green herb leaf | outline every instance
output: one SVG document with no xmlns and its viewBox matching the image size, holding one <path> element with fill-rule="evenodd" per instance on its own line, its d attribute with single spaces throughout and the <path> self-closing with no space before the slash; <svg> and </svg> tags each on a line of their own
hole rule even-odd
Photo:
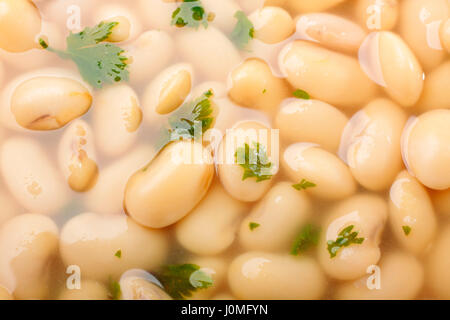
<svg viewBox="0 0 450 320">
<path fill-rule="evenodd" d="M 402 226 L 402 228 L 404 232 L 404 233 L 407 237 L 410 233 L 412 229 L 410 226 L 404 225 L 406 226 Z"/>
<path fill-rule="evenodd" d="M 252 22 L 247 18 L 246 14 L 242 11 L 237 11 L 234 16 L 238 20 L 230 36 L 231 39 L 235 46 L 240 49 L 244 49 L 248 44 L 250 40 L 254 38 L 254 27 Z"/>
<path fill-rule="evenodd" d="M 312 187 L 316 187 L 316 184 L 313 183 L 304 179 L 302 179 L 300 183 L 292 185 L 293 187 L 294 188 L 298 190 L 305 190 Z"/>
<path fill-rule="evenodd" d="M 83 79 L 94 87 L 99 88 L 106 84 L 122 81 L 128 81 L 129 76 L 129 72 L 127 68 L 127 58 L 123 56 L 124 50 L 115 44 L 107 43 L 103 43 L 111 33 L 113 28 L 119 23 L 116 22 L 103 22 L 92 28 L 87 27 L 79 33 L 74 34 L 70 33 L 66 40 L 67 44 L 67 49 L 63 51 L 55 49 L 49 46 L 43 39 L 39 39 L 39 43 L 44 49 L 57 54 L 64 59 L 70 59 L 75 62 Z"/>
<path fill-rule="evenodd" d="M 315 226 L 311 224 L 308 224 L 303 227 L 298 235 L 295 239 L 292 245 L 291 250 L 291 255 L 298 255 L 303 252 L 305 252 L 311 248 L 312 246 L 316 246 L 318 244 L 320 232 L 320 228 Z"/>
<path fill-rule="evenodd" d="M 252 231 L 260 226 L 260 224 L 255 222 L 250 222 L 249 225 L 250 230 Z"/>
<path fill-rule="evenodd" d="M 172 14 L 172 19 L 171 24 L 181 28 L 187 26 L 187 27 L 198 28 L 202 24 L 206 29 L 208 26 L 208 21 L 212 21 L 210 20 L 213 19 L 213 15 L 207 15 L 204 9 L 200 0 L 184 0 L 176 10 Z"/>
<path fill-rule="evenodd" d="M 310 95 L 305 91 L 300 89 L 297 89 L 297 90 L 293 92 L 294 97 L 301 99 L 308 100 L 310 99 Z"/>
<path fill-rule="evenodd" d="M 109 284 L 109 288 L 110 294 L 111 299 L 116 300 L 120 300 L 121 294 L 121 288 L 119 282 L 115 281 L 110 278 Z"/>
<path fill-rule="evenodd" d="M 263 89 L 262 93 L 264 94 L 268 91 L 266 89 Z"/>
<path fill-rule="evenodd" d="M 121 258 L 122 254 L 122 251 L 119 249 L 120 250 L 116 251 L 115 256 L 119 258 Z"/>
<path fill-rule="evenodd" d="M 195 290 L 208 288 L 213 285 L 213 280 L 210 275 L 200 270 L 200 266 L 193 264 L 181 264 L 177 265 L 166 265 L 157 275 L 158 280 L 159 280 L 168 294 L 175 299 L 183 299 L 186 297 L 190 297 Z"/>
<path fill-rule="evenodd" d="M 272 163 L 268 159 L 265 147 L 259 143 L 254 142 L 252 148 L 246 143 L 243 147 L 238 148 L 235 154 L 236 163 L 240 165 L 244 170 L 242 180 L 255 177 L 257 182 L 271 179 L 273 175 L 271 172 L 272 167 Z"/>
<path fill-rule="evenodd" d="M 352 231 L 355 225 L 350 225 L 342 230 L 339 234 L 336 240 L 336 241 L 329 240 L 327 243 L 328 245 L 328 249 L 330 256 L 330 258 L 334 258 L 339 250 L 343 247 L 346 247 L 351 245 L 352 244 L 362 244 L 365 239 L 363 238 L 357 238 L 357 236 L 359 232 L 354 231 L 353 233 Z"/>
</svg>

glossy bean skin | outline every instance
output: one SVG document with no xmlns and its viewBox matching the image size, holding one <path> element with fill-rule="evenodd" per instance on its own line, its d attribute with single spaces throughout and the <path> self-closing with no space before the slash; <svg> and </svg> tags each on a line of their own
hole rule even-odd
<svg viewBox="0 0 450 320">
<path fill-rule="evenodd" d="M 234 242 L 240 221 L 248 210 L 248 206 L 244 203 L 234 199 L 228 195 L 219 182 L 215 182 L 202 201 L 184 218 L 175 225 L 175 234 L 178 241 L 182 246 L 191 252 L 201 255 L 213 255 L 218 254 L 226 250 Z"/>
<path fill-rule="evenodd" d="M 129 86 L 125 84 L 118 84 L 104 89 L 96 94 L 93 113 L 93 124 L 94 134 L 99 150 L 107 156 L 117 156 L 124 153 L 133 145 L 137 138 L 137 131 L 141 124 L 143 115 L 138 97 L 134 90 Z"/>
<path fill-rule="evenodd" d="M 31 212 L 52 215 L 56 214 L 66 203 L 68 199 L 67 186 L 66 188 L 61 177 L 43 149 L 35 140 L 29 138 L 13 137 L 8 140 L 2 145 L 1 152 L 1 169 L 6 185 L 19 204 Z"/>
<path fill-rule="evenodd" d="M 14 295 L 18 299 L 44 299 L 49 297 L 50 293 L 50 285 L 58 253 L 58 228 L 54 222 L 49 218 L 45 216 L 37 214 L 23 214 L 12 219 L 2 226 L 0 230 L 0 247 L 4 255 L 0 263 L 0 280 Z"/>
<path fill-rule="evenodd" d="M 448 271 L 450 268 L 450 254 L 448 248 L 450 244 L 450 227 L 447 223 L 441 230 L 430 253 L 429 253 L 426 264 L 426 274 L 427 286 L 431 291 L 435 298 L 440 299 L 450 299 L 450 275 Z"/>
<path fill-rule="evenodd" d="M 315 184 L 316 186 L 307 190 L 308 193 L 321 199 L 332 200 L 342 199 L 348 197 L 356 192 L 356 184 L 349 168 L 335 155 L 311 143 L 298 143 L 289 146 L 284 152 L 282 156 L 282 167 L 290 179 L 296 183 L 298 183 L 304 179 Z"/>
<path fill-rule="evenodd" d="M 311 213 L 311 206 L 309 198 L 304 192 L 300 192 L 292 187 L 292 183 L 288 182 L 279 182 L 271 188 L 271 189 L 250 212 L 248 216 L 244 218 L 240 225 L 239 234 L 240 245 L 247 250 L 260 250 L 272 252 L 284 251 L 288 252 L 292 243 L 300 229 L 307 221 Z M 251 230 L 250 223 L 256 223 L 260 225 L 256 228 Z"/>
<path fill-rule="evenodd" d="M 326 282 L 324 275 L 315 261 L 308 257 L 303 257 L 297 258 L 289 255 L 265 253 L 256 251 L 250 251 L 235 258 L 230 265 L 228 273 L 228 282 L 232 292 L 238 299 L 288 299 L 301 300 L 318 299 L 323 295 Z"/>
<path fill-rule="evenodd" d="M 0 13 L 0 48 L 10 52 L 23 52 L 39 46 L 35 41 L 35 38 L 41 29 L 41 19 L 39 11 L 31 0 L 2 0 L 0 3 L 2 9 Z M 23 17 L 22 19 L 17 19 L 18 16 Z"/>
<path fill-rule="evenodd" d="M 357 53 L 367 33 L 357 24 L 351 21 L 333 14 L 325 13 L 312 13 L 308 14 L 302 15 L 296 21 L 297 31 L 304 39 L 316 42 L 332 50 L 339 51 L 351 54 Z"/>
<path fill-rule="evenodd" d="M 79 117 L 88 111 L 92 103 L 92 99 L 91 95 L 86 87 L 73 79 L 53 77 L 36 77 L 36 78 L 25 81 L 16 88 L 11 98 L 11 110 L 15 117 L 17 122 L 23 127 L 32 130 L 54 130 L 62 127 L 74 119 Z"/>
<path fill-rule="evenodd" d="M 288 12 L 281 8 L 267 6 L 254 12 L 249 16 L 249 20 L 253 23 L 255 29 L 255 33 L 254 37 L 266 43 L 271 44 L 280 42 L 291 36 L 295 30 L 295 26 L 293 20 Z"/>
<path fill-rule="evenodd" d="M 161 152 L 149 165 L 138 171 L 128 180 L 124 196 L 124 208 L 131 217 L 139 223 L 145 226 L 155 228 L 162 228 L 177 222 L 192 210 L 205 195 L 212 181 L 214 170 L 211 156 L 207 150 L 203 148 L 198 142 L 181 141 L 172 143 L 164 148 Z M 177 189 L 174 189 L 174 181 L 178 181 L 175 185 Z"/>
<path fill-rule="evenodd" d="M 390 190 L 390 202 L 389 204 L 390 210 L 389 218 L 391 230 L 398 242 L 402 244 L 404 248 L 413 253 L 418 255 L 424 253 L 431 243 L 437 231 L 437 222 L 431 200 L 423 186 L 413 177 L 403 170 L 397 177 Z M 405 227 L 410 228 L 409 235 L 404 229 Z"/>
<path fill-rule="evenodd" d="M 366 107 L 354 115 L 350 121 L 343 134 L 339 153 L 342 159 L 348 164 L 353 175 L 358 182 L 368 190 L 377 191 L 384 190 L 389 188 L 396 176 L 402 170 L 403 165 L 400 148 L 400 142 L 403 128 L 407 121 L 407 115 L 399 106 L 386 99 L 377 99 L 368 104 Z"/>
<path fill-rule="evenodd" d="M 421 64 L 426 71 L 432 70 L 442 62 L 446 54 L 440 43 L 439 34 L 440 25 L 449 17 L 449 9 L 447 0 L 409 0 L 401 2 L 401 6 L 399 24 L 399 31 L 400 35 L 408 44 L 417 56 Z"/>
<path fill-rule="evenodd" d="M 448 142 L 450 138 L 450 129 L 448 125 L 450 118 L 450 109 L 437 109 L 423 114 L 416 118 L 410 119 L 409 124 L 405 129 L 402 140 L 402 151 L 405 164 L 410 172 L 423 184 L 429 188 L 437 190 L 444 190 L 450 187 L 450 171 L 448 167 L 450 160 L 450 151 L 448 147 Z"/>
<path fill-rule="evenodd" d="M 352 57 L 328 50 L 304 41 L 295 41 L 290 43 L 280 52 L 279 59 L 279 64 L 281 69 L 292 87 L 302 89 L 309 93 L 312 97 L 342 108 L 355 108 L 367 102 L 375 95 L 376 89 L 375 85 L 364 73 L 360 67 L 358 61 Z M 354 94 L 348 96 L 347 92 L 353 92 Z"/>
<path fill-rule="evenodd" d="M 388 207 L 384 199 L 378 196 L 369 194 L 360 194 L 338 203 L 327 215 L 325 219 L 318 247 L 318 256 L 319 262 L 327 275 L 334 279 L 343 280 L 353 280 L 364 276 L 368 267 L 377 264 L 381 256 L 380 247 L 381 238 L 387 218 L 388 212 Z M 331 257 L 326 241 L 336 241 L 338 235 L 343 229 L 353 225 L 354 227 L 352 232 L 358 232 L 357 237 L 364 238 L 362 244 L 352 244 L 346 247 L 341 247 L 337 252 L 335 257 Z"/>
<path fill-rule="evenodd" d="M 148 270 L 152 270 L 158 267 L 166 258 L 168 246 L 166 235 L 158 230 L 144 228 L 124 215 L 104 215 L 93 213 L 81 213 L 68 221 L 61 230 L 60 245 L 60 253 L 65 266 L 78 265 L 84 277 L 95 280 L 107 282 L 109 278 L 118 279 L 122 273 L 131 268 L 142 268 Z M 121 257 L 115 255 L 120 249 Z"/>
<path fill-rule="evenodd" d="M 82 120 L 76 120 L 67 128 L 61 139 L 58 152 L 59 164 L 68 183 L 72 190 L 81 192 L 86 191 L 93 187 L 97 181 L 98 173 L 98 167 L 96 161 L 96 156 L 92 131 L 88 123 Z"/>
<path fill-rule="evenodd" d="M 380 288 L 369 289 L 368 283 L 374 285 L 369 278 L 372 273 L 357 280 L 339 285 L 335 296 L 337 299 L 356 300 L 408 300 L 415 299 L 418 295 L 424 284 L 424 269 L 421 263 L 413 256 L 406 253 L 395 251 L 397 252 L 386 253 L 380 261 L 380 275 Z M 376 276 L 373 272 L 373 276 Z"/>
<path fill-rule="evenodd" d="M 392 30 L 397 24 L 399 18 L 400 6 L 400 0 L 357 0 L 355 6 L 355 15 L 361 26 L 363 26 L 372 31 L 375 30 Z"/>
<path fill-rule="evenodd" d="M 387 94 L 397 103 L 405 107 L 410 107 L 417 103 L 423 89 L 424 77 L 422 67 L 414 54 L 402 38 L 393 32 L 385 31 L 371 33 L 365 40 L 359 52 L 359 59 L 365 72 L 369 75 L 371 79 L 384 88 Z"/>
<path fill-rule="evenodd" d="M 259 200 L 269 189 L 272 181 L 269 179 L 257 182 L 255 178 L 251 178 L 243 179 L 244 169 L 237 161 L 236 153 L 239 148 L 243 147 L 246 143 L 250 146 L 254 147 L 254 143 L 260 143 L 266 149 L 266 153 L 269 158 L 268 161 L 271 161 L 270 156 L 272 151 L 271 144 L 271 129 L 261 123 L 253 121 L 243 121 L 227 132 L 219 147 L 217 160 L 219 161 L 218 168 L 218 174 L 221 182 L 227 192 L 235 199 L 246 202 L 253 202 Z M 277 164 L 273 164 L 272 168 L 268 170 L 270 173 Z"/>
<path fill-rule="evenodd" d="M 307 142 L 316 143 L 328 151 L 335 153 L 339 148 L 341 136 L 348 121 L 347 116 L 336 108 L 324 102 L 317 100 L 306 100 L 296 99 L 280 107 L 275 119 L 275 125 L 280 131 L 280 135 L 284 143 Z"/>
<path fill-rule="evenodd" d="M 419 112 L 421 113 L 435 109 L 450 109 L 450 61 L 449 61 L 442 64 L 435 69 L 427 75 L 425 79 L 423 92 L 415 108 Z"/>
</svg>

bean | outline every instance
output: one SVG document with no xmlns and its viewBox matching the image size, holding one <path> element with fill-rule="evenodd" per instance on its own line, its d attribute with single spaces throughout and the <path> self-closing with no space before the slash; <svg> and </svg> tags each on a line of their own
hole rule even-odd
<svg viewBox="0 0 450 320">
<path fill-rule="evenodd" d="M 221 182 L 227 192 L 235 199 L 246 202 L 251 202 L 259 200 L 269 189 L 271 184 L 271 179 L 256 182 L 256 178 L 243 179 L 244 169 L 241 165 L 237 163 L 236 153 L 238 149 L 243 147 L 247 143 L 249 147 L 254 148 L 255 143 L 259 143 L 265 149 L 269 162 L 277 160 L 276 146 L 272 149 L 272 138 L 273 131 L 266 126 L 256 121 L 243 121 L 227 132 L 219 147 L 217 159 L 219 159 L 218 170 L 218 174 Z M 269 169 L 267 173 L 275 173 L 273 169 L 276 169 L 277 164 L 273 163 L 272 168 Z M 250 164 L 250 157 L 248 162 Z"/>
<path fill-rule="evenodd" d="M 304 90 L 309 93 L 312 97 L 339 107 L 348 108 L 354 108 L 366 103 L 375 95 L 376 87 L 374 83 L 367 77 L 361 69 L 357 60 L 351 57 L 325 49 L 305 41 L 295 41 L 285 46 L 280 53 L 279 58 L 279 64 L 281 69 L 289 82 L 294 88 L 298 88 Z"/>
<path fill-rule="evenodd" d="M 236 24 L 236 19 L 234 16 L 236 12 L 241 10 L 240 6 L 236 2 L 235 0 L 220 1 L 212 0 L 202 0 L 203 6 L 207 14 L 212 12 L 214 15 L 214 20 L 208 24 L 216 27 L 226 34 L 230 34 Z"/>
<path fill-rule="evenodd" d="M 110 295 L 108 290 L 105 285 L 97 281 L 91 280 L 81 280 L 80 285 L 80 289 L 70 289 L 66 287 L 60 292 L 58 296 L 58 300 L 108 300 Z"/>
<path fill-rule="evenodd" d="M 450 245 L 450 226 L 447 224 L 440 230 L 439 235 L 434 244 L 427 258 L 426 269 L 426 280 L 427 288 L 430 289 L 435 298 L 440 299 L 450 299 L 450 275 L 448 271 L 450 268 L 450 252 L 448 249 Z"/>
<path fill-rule="evenodd" d="M 258 59 L 251 59 L 246 61 L 231 72 L 231 85 L 228 93 L 230 98 L 236 103 L 246 107 L 264 111 L 270 115 L 275 113 L 280 103 L 286 98 L 292 95 L 293 90 L 288 85 L 285 80 L 274 76 L 270 68 L 267 63 Z"/>
<path fill-rule="evenodd" d="M 201 28 L 197 29 L 187 29 L 176 35 L 175 39 L 177 51 L 184 60 L 192 64 L 198 71 L 201 76 L 207 79 L 217 81 L 226 81 L 229 71 L 239 64 L 241 59 L 237 50 L 229 39 L 220 31 L 213 26 L 209 26 L 207 29 Z"/>
<path fill-rule="evenodd" d="M 7 140 L 3 145 L 1 149 L 1 169 L 5 183 L 12 194 L 19 203 L 22 206 L 31 212 L 51 215 L 57 213 L 66 203 L 68 199 L 67 188 L 65 187 L 61 177 L 44 151 L 37 142 L 29 138 L 24 138 L 14 137 Z"/>
<path fill-rule="evenodd" d="M 370 274 L 352 282 L 347 282 L 339 285 L 336 294 L 336 298 L 340 299 L 355 300 L 408 300 L 416 298 L 422 288 L 424 281 L 424 271 L 422 265 L 414 256 L 400 252 L 394 252 L 385 254 L 381 259 L 379 268 L 380 274 Z M 380 280 L 380 288 L 369 289 L 368 284 L 375 285 L 370 281 L 369 277 L 376 277 L 378 276 Z"/>
<path fill-rule="evenodd" d="M 291 256 L 258 252 L 247 252 L 235 258 L 230 265 L 228 273 L 228 283 L 234 296 L 239 299 L 263 300 L 288 299 L 298 300 L 309 299 L 317 299 L 321 297 L 325 290 L 326 280 L 320 268 L 313 259 L 305 256 L 300 258 Z"/>
<path fill-rule="evenodd" d="M 291 180 L 298 183 L 304 179 L 315 184 L 316 186 L 306 191 L 312 195 L 322 199 L 333 200 L 341 199 L 350 196 L 356 192 L 356 184 L 351 174 L 350 170 L 337 156 L 310 143 L 298 143 L 289 146 L 283 153 L 282 162 L 282 168 Z"/>
<path fill-rule="evenodd" d="M 348 164 L 353 175 L 358 182 L 368 190 L 379 191 L 387 189 L 392 183 L 397 175 L 402 169 L 403 165 L 400 148 L 400 142 L 403 128 L 407 121 L 407 115 L 399 106 L 386 99 L 377 99 L 368 104 L 365 108 L 360 111 L 353 116 L 345 130 L 343 135 L 339 154 L 344 161 Z"/>
<path fill-rule="evenodd" d="M 399 21 L 399 33 L 413 51 L 426 71 L 430 71 L 439 65 L 444 59 L 446 54 L 442 47 L 439 37 L 439 29 L 441 25 L 449 16 L 449 10 L 447 0 L 408 0 L 401 2 L 401 7 Z"/>
<path fill-rule="evenodd" d="M 101 152 L 110 157 L 121 155 L 132 147 L 137 138 L 137 132 L 142 120 L 142 113 L 139 100 L 134 90 L 129 86 L 125 84 L 120 84 L 104 88 L 96 94 L 93 113 L 93 124 L 94 134 L 98 146 Z"/>
<path fill-rule="evenodd" d="M 32 1 L 24 0 L 0 0 L 0 6 L 2 9 L 0 12 L 0 48 L 10 52 L 23 52 L 38 47 L 35 38 L 41 30 L 41 19 L 39 11 Z"/>
<path fill-rule="evenodd" d="M 111 34 L 108 36 L 107 40 L 111 42 L 121 42 L 126 40 L 130 37 L 130 33 L 131 25 L 129 19 L 124 16 L 117 16 L 105 20 L 106 23 L 113 22 L 118 23 L 112 30 Z"/>
<path fill-rule="evenodd" d="M 0 246 L 3 256 L 0 262 L 0 282 L 18 299 L 45 299 L 50 295 L 49 288 L 52 278 L 58 253 L 58 228 L 54 222 L 48 217 L 37 214 L 23 214 L 9 220 L 0 230 Z"/>
<path fill-rule="evenodd" d="M 25 128 L 32 130 L 54 130 L 62 127 L 72 120 L 81 116 L 89 110 L 92 102 L 92 98 L 87 88 L 80 83 L 72 79 L 57 77 L 37 77 L 25 81 L 16 88 L 11 98 L 11 110 L 18 124 Z"/>
<path fill-rule="evenodd" d="M 431 200 L 423 186 L 413 177 L 406 171 L 402 171 L 397 177 L 390 190 L 390 212 L 389 219 L 392 232 L 397 240 L 409 251 L 418 255 L 423 253 L 431 243 L 437 230 L 437 222 Z"/>
<path fill-rule="evenodd" d="M 212 155 L 197 142 L 181 141 L 168 145 L 149 165 L 138 171 L 129 179 L 125 189 L 124 202 L 124 207 L 127 213 L 136 221 L 145 226 L 155 228 L 163 228 L 176 222 L 188 214 L 200 201 L 205 195 L 211 183 L 214 172 L 214 167 L 212 163 Z"/>
<path fill-rule="evenodd" d="M 436 213 L 437 213 L 444 216 L 450 216 L 450 189 L 446 189 L 448 190 L 436 191 L 431 192 L 431 197 Z"/>
<path fill-rule="evenodd" d="M 160 285 L 154 276 L 147 272 L 143 270 L 139 269 L 132 269 L 125 272 L 121 277 L 119 283 L 121 290 L 121 300 L 173 300 L 159 285 Z"/>
<path fill-rule="evenodd" d="M 86 194 L 85 203 L 86 206 L 89 210 L 103 214 L 115 214 L 123 211 L 123 196 L 128 179 L 134 172 L 138 168 L 143 166 L 155 155 L 155 151 L 151 147 L 140 145 L 131 150 L 127 155 L 120 159 L 115 161 L 100 171 L 97 182 L 93 188 Z"/>
<path fill-rule="evenodd" d="M 221 253 L 232 245 L 235 239 L 239 223 L 247 209 L 246 204 L 234 199 L 226 193 L 220 183 L 214 183 L 210 190 L 202 201 L 184 218 L 175 225 L 175 235 L 177 240 L 183 247 L 191 252 L 201 255 L 213 255 Z"/>
<path fill-rule="evenodd" d="M 297 19 L 297 33 L 303 38 L 320 44 L 332 50 L 340 51 L 346 53 L 357 53 L 366 36 L 365 30 L 355 23 L 351 21 L 333 14 L 323 13 L 312 13 L 308 14 L 302 15 Z"/>
<path fill-rule="evenodd" d="M 300 100 L 296 99 L 280 107 L 276 117 L 275 122 L 276 126 L 280 131 L 280 135 L 284 143 L 309 142 L 318 144 L 326 150 L 334 153 L 338 150 L 342 134 L 349 119 L 341 111 L 326 103 L 318 100 Z"/>
<path fill-rule="evenodd" d="M 73 265 L 79 266 L 83 277 L 100 281 L 108 281 L 109 277 L 116 280 L 124 272 L 132 268 L 140 268 L 148 270 L 153 270 L 161 265 L 167 256 L 168 244 L 165 234 L 160 231 L 142 227 L 124 215 L 104 215 L 93 213 L 82 213 L 68 220 L 61 231 L 60 248 L 61 258 L 66 266 Z M 116 254 L 120 250 L 121 254 L 120 259 Z"/>
<path fill-rule="evenodd" d="M 169 31 L 175 27 L 170 24 L 170 18 L 177 7 L 175 1 L 148 0 L 147 0 L 138 0 L 137 8 L 142 16 L 142 20 L 147 28 L 157 30 Z"/>
<path fill-rule="evenodd" d="M 402 147 L 403 159 L 409 170 L 420 182 L 429 188 L 439 190 L 444 190 L 450 187 L 450 172 L 448 164 L 450 163 L 450 150 L 448 147 L 450 139 L 450 128 L 448 124 L 450 120 L 450 110 L 446 109 L 439 109 L 427 112 L 415 119 L 411 119 L 409 125 L 405 128 L 402 140 Z"/>
<path fill-rule="evenodd" d="M 450 109 L 450 61 L 449 61 L 442 64 L 428 74 L 426 78 L 425 77 L 424 88 L 421 97 L 417 104 L 417 111 L 421 113 L 435 109 Z"/>
<path fill-rule="evenodd" d="M 423 89 L 424 76 L 422 68 L 414 54 L 403 40 L 397 35 L 391 32 L 385 31 L 372 33 L 368 36 L 363 44 L 359 54 L 360 61 L 365 72 L 377 83 L 382 86 L 391 98 L 404 107 L 412 107 L 419 99 Z"/>
<path fill-rule="evenodd" d="M 109 4 L 99 6 L 95 13 L 93 18 L 96 22 L 100 21 L 109 22 L 117 22 L 118 24 L 112 29 L 112 33 L 108 36 L 107 40 L 111 42 L 119 42 L 124 41 L 130 39 L 134 39 L 138 37 L 142 32 L 143 28 L 142 23 L 137 14 L 131 7 L 127 7 L 123 5 L 111 3 L 107 3 Z"/>
<path fill-rule="evenodd" d="M 75 191 L 83 192 L 88 190 L 94 186 L 98 176 L 98 168 L 96 162 L 96 157 L 92 132 L 89 124 L 82 120 L 76 120 L 67 128 L 60 141 L 58 153 L 59 163 L 61 169 L 68 182 L 69 186 Z"/>
<path fill-rule="evenodd" d="M 327 216 L 324 223 L 323 231 L 320 238 L 318 250 L 318 256 L 319 262 L 326 274 L 333 279 L 342 280 L 353 280 L 364 276 L 368 267 L 377 264 L 381 255 L 379 246 L 386 221 L 388 212 L 388 207 L 385 201 L 379 196 L 368 194 L 360 194 L 338 203 Z M 357 237 L 365 240 L 360 244 L 352 244 L 346 247 L 341 247 L 335 257 L 331 257 L 326 241 L 336 241 L 338 235 L 343 229 L 353 225 L 354 227 L 352 232 L 358 232 Z"/>
<path fill-rule="evenodd" d="M 390 30 L 394 29 L 397 24 L 399 16 L 400 6 L 398 0 L 358 0 L 354 2 L 356 2 L 354 11 L 356 18 L 362 26 L 366 27 L 369 30 Z"/>
<path fill-rule="evenodd" d="M 258 39 L 268 44 L 274 44 L 285 40 L 288 38 L 294 33 L 295 29 L 294 21 L 288 12 L 282 8 L 266 6 L 254 12 L 249 16 L 249 20 L 254 24 L 254 38 Z"/>
<path fill-rule="evenodd" d="M 300 229 L 307 221 L 311 213 L 311 203 L 306 194 L 298 191 L 292 187 L 292 183 L 286 182 L 279 182 L 271 188 L 261 201 L 257 203 L 248 216 L 244 218 L 240 226 L 239 233 L 239 239 L 241 244 L 245 249 L 250 250 L 276 251 L 281 250 L 288 252 L 296 236 Z M 252 230 L 249 223 L 256 223 L 260 226 Z"/>
</svg>

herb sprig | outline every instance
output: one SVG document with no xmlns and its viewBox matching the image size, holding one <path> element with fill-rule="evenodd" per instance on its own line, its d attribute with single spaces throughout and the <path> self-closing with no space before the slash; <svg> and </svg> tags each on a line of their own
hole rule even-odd
<svg viewBox="0 0 450 320">
<path fill-rule="evenodd" d="M 310 99 L 310 95 L 305 91 L 300 89 L 298 89 L 293 92 L 293 96 L 299 99 L 309 100 Z"/>
<path fill-rule="evenodd" d="M 312 182 L 305 180 L 307 179 L 302 179 L 300 183 L 292 185 L 292 187 L 299 191 L 301 190 L 305 190 L 309 188 L 316 187 L 316 184 Z"/>
<path fill-rule="evenodd" d="M 82 31 L 78 33 L 70 33 L 66 40 L 67 44 L 67 48 L 63 51 L 50 47 L 48 43 L 40 37 L 39 42 L 41 47 L 49 51 L 57 54 L 63 59 L 70 59 L 75 62 L 83 79 L 96 88 L 101 88 L 104 84 L 108 84 L 123 81 L 128 81 L 129 77 L 129 72 L 127 66 L 127 57 L 122 54 L 126 51 L 114 44 L 104 42 L 111 33 L 113 28 L 118 25 L 118 22 L 102 22 L 93 28 L 87 27 Z"/>
<path fill-rule="evenodd" d="M 255 222 L 250 222 L 249 225 L 249 229 L 252 231 L 260 226 L 260 224 Z"/>
<path fill-rule="evenodd" d="M 350 225 L 342 230 L 338 235 L 337 239 L 335 241 L 331 240 L 330 239 L 327 243 L 328 247 L 327 248 L 329 252 L 330 256 L 330 258 L 332 258 L 336 257 L 338 251 L 343 247 L 347 247 L 351 245 L 352 244 L 362 244 L 365 239 L 361 237 L 357 238 L 359 232 L 355 231 L 352 232 L 354 225 Z"/>
<path fill-rule="evenodd" d="M 253 23 L 247 18 L 246 14 L 242 11 L 237 11 L 234 16 L 237 20 L 236 24 L 230 36 L 232 41 L 238 49 L 244 49 L 248 44 L 254 37 L 254 32 L 255 32 Z"/>
<path fill-rule="evenodd" d="M 245 180 L 249 178 L 256 178 L 256 182 L 260 182 L 262 181 L 271 179 L 273 175 L 271 172 L 272 164 L 269 160 L 266 152 L 266 148 L 262 145 L 260 143 L 254 142 L 251 148 L 246 142 L 243 147 L 239 147 L 236 151 L 235 155 L 236 163 L 240 165 L 244 170 L 242 180 Z"/>
<path fill-rule="evenodd" d="M 203 6 L 200 0 L 184 0 L 176 10 L 172 14 L 171 26 L 172 24 L 180 28 L 187 26 L 193 28 L 197 28 L 202 24 L 206 29 L 208 26 L 208 21 L 212 21 L 215 15 L 211 14 L 207 15 Z"/>
<path fill-rule="evenodd" d="M 290 253 L 292 255 L 298 255 L 307 251 L 312 247 L 317 245 L 318 243 L 321 229 L 313 224 L 308 224 L 303 227 L 298 235 L 295 239 L 292 245 Z"/>
<path fill-rule="evenodd" d="M 162 268 L 162 269 L 157 275 L 158 280 L 159 280 L 168 294 L 175 299 L 184 299 L 191 296 L 196 290 L 208 288 L 213 285 L 213 280 L 210 275 L 200 269 L 200 266 L 193 264 L 179 264 L 177 265 L 168 265 Z"/>
<path fill-rule="evenodd" d="M 406 236 L 407 236 L 411 233 L 412 229 L 410 226 L 405 225 L 403 226 L 402 227 L 403 231 Z"/>
</svg>

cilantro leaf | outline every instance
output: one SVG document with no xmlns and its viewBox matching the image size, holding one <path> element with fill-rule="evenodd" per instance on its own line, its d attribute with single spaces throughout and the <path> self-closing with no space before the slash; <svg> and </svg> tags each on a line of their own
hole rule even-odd
<svg viewBox="0 0 450 320">
<path fill-rule="evenodd" d="M 122 251 L 119 249 L 120 250 L 116 251 L 115 255 L 117 258 L 121 258 L 122 254 Z"/>
<path fill-rule="evenodd" d="M 300 183 L 292 185 L 292 187 L 298 190 L 305 190 L 312 187 L 316 187 L 316 184 L 313 183 L 304 179 L 302 179 Z"/>
<path fill-rule="evenodd" d="M 406 226 L 402 226 L 402 228 L 404 232 L 405 235 L 408 236 L 412 230 L 413 229 L 409 226 L 405 225 Z"/>
<path fill-rule="evenodd" d="M 121 289 L 120 284 L 116 281 L 115 281 L 110 278 L 109 285 L 109 291 L 110 297 L 114 300 L 120 300 L 121 294 Z"/>
<path fill-rule="evenodd" d="M 244 49 L 250 41 L 250 40 L 254 38 L 254 27 L 252 22 L 247 18 L 246 14 L 242 11 L 237 11 L 234 16 L 238 20 L 230 36 L 231 39 L 235 46 L 240 49 Z"/>
<path fill-rule="evenodd" d="M 308 224 L 303 227 L 298 235 L 295 239 L 293 243 L 290 251 L 291 255 L 298 255 L 302 252 L 305 252 L 311 248 L 309 247 L 315 246 L 318 244 L 320 232 L 320 228 L 315 226 L 311 224 Z"/>
<path fill-rule="evenodd" d="M 294 97 L 295 97 L 299 99 L 309 100 L 310 99 L 310 95 L 305 91 L 300 89 L 298 89 L 293 92 Z"/>
<path fill-rule="evenodd" d="M 75 62 L 83 79 L 96 88 L 101 88 L 104 84 L 108 84 L 121 81 L 128 81 L 129 77 L 129 72 L 127 68 L 127 58 L 123 54 L 125 50 L 114 44 L 104 42 L 111 33 L 113 28 L 119 23 L 116 22 L 103 22 L 92 28 L 87 27 L 82 31 L 76 34 L 72 33 L 66 38 L 67 48 L 63 51 L 50 47 L 43 39 L 39 39 L 40 46 L 49 51 L 57 54 L 63 59 L 70 59 Z"/>
<path fill-rule="evenodd" d="M 254 142 L 252 148 L 246 143 L 243 147 L 238 148 L 235 154 L 235 158 L 237 163 L 244 169 L 242 180 L 255 177 L 257 182 L 271 179 L 272 177 L 271 168 L 272 170 L 272 163 L 268 159 L 266 152 L 265 147 L 259 143 Z"/>
<path fill-rule="evenodd" d="M 252 231 L 260 226 L 260 224 L 255 222 L 250 222 L 249 225 L 249 229 Z"/>
<path fill-rule="evenodd" d="M 351 245 L 352 244 L 362 244 L 365 239 L 363 238 L 357 238 L 357 236 L 359 232 L 354 231 L 353 233 L 352 231 L 355 225 L 350 225 L 342 230 L 339 234 L 336 240 L 337 241 L 330 240 L 327 242 L 328 248 L 328 250 L 330 254 L 330 258 L 334 258 L 339 250 L 343 247 L 347 247 Z"/>
<path fill-rule="evenodd" d="M 162 268 L 162 269 L 157 275 L 158 280 L 159 280 L 168 294 L 175 299 L 183 299 L 186 297 L 190 297 L 195 290 L 208 288 L 213 285 L 213 280 L 210 275 L 200 270 L 200 266 L 193 264 L 180 264 L 176 265 L 168 265 Z"/>
<path fill-rule="evenodd" d="M 206 29 L 208 26 L 208 21 L 212 21 L 215 15 L 211 14 L 206 15 L 205 11 L 200 0 L 184 0 L 176 10 L 172 13 L 172 17 L 171 24 L 181 28 L 182 27 L 186 26 L 194 28 L 198 28 L 202 24 Z"/>
</svg>

